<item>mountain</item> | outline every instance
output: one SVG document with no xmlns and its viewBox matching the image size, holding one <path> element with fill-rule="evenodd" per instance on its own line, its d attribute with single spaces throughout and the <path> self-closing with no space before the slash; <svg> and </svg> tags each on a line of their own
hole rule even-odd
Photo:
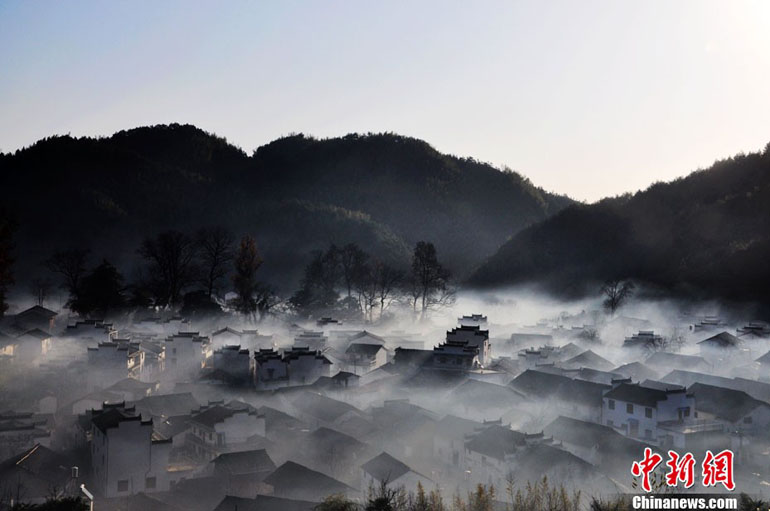
<svg viewBox="0 0 770 511">
<path fill-rule="evenodd" d="M 636 194 L 607 199 L 591 205 L 574 204 L 548 219 L 519 232 L 473 273 L 469 281 L 472 286 L 481 287 L 528 283 L 540 283 L 550 290 L 565 295 L 597 294 L 600 283 L 611 278 L 633 279 L 653 290 L 693 297 L 718 297 L 768 303 L 767 284 L 770 280 L 770 187 L 770 143 L 763 152 L 736 156 L 716 163 L 711 168 L 698 171 L 669 183 L 657 183 Z"/>
<path fill-rule="evenodd" d="M 513 234 L 573 203 L 570 199 L 544 192 L 515 172 L 501 171 L 477 160 L 441 154 L 421 140 L 390 134 L 353 135 L 322 140 L 302 135 L 289 136 L 260 147 L 250 156 L 221 138 L 189 125 L 174 124 L 132 129 L 101 138 L 50 137 L 12 154 L 0 154 L 0 196 L 17 220 L 16 249 L 16 274 L 23 277 L 43 272 L 40 265 L 54 250 L 79 246 L 91 247 L 94 258 L 108 257 L 130 275 L 139 263 L 135 251 L 142 238 L 170 228 L 191 232 L 202 226 L 223 225 L 238 235 L 254 234 L 265 260 L 263 277 L 288 292 L 296 283 L 311 250 L 355 241 L 371 254 L 396 265 L 407 266 L 413 245 L 420 240 L 434 241 L 442 261 L 461 277 L 500 247 Z"/>
</svg>

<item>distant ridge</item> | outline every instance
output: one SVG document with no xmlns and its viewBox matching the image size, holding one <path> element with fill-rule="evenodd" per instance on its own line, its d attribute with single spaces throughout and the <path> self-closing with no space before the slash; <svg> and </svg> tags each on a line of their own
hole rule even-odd
<svg viewBox="0 0 770 511">
<path fill-rule="evenodd" d="M 0 154 L 0 195 L 19 223 L 16 239 L 17 274 L 23 278 L 42 271 L 39 265 L 53 250 L 75 246 L 90 247 L 95 257 L 107 257 L 130 273 L 136 262 L 135 250 L 142 237 L 170 228 L 188 231 L 211 225 L 223 225 L 237 234 L 253 233 L 265 257 L 264 276 L 286 291 L 294 286 L 311 250 L 325 247 L 330 243 L 356 242 L 377 257 L 397 265 L 407 265 L 414 242 L 425 240 L 434 242 L 443 261 L 459 276 L 464 276 L 520 229 L 542 220 L 573 202 L 569 198 L 546 193 L 515 172 L 501 171 L 485 163 L 439 153 L 424 141 L 392 134 L 351 135 L 321 140 L 302 135 L 287 136 L 260 147 L 251 156 L 220 138 L 191 125 L 172 124 L 132 129 L 101 138 L 50 137 L 11 154 Z"/>
<path fill-rule="evenodd" d="M 604 200 L 591 205 L 574 204 L 542 222 L 522 230 L 474 272 L 468 282 L 475 288 L 528 283 L 537 283 L 563 296 L 598 294 L 598 284 L 609 278 L 627 278 L 645 284 L 647 289 L 692 298 L 727 298 L 733 300 L 770 303 L 767 285 L 770 278 L 770 143 L 763 152 L 739 155 L 717 162 L 713 166 L 668 183 L 657 183 L 638 193 Z"/>
</svg>

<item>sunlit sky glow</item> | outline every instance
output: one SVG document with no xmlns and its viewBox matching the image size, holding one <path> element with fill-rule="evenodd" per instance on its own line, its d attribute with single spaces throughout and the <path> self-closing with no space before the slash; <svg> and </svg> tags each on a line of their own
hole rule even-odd
<svg viewBox="0 0 770 511">
<path fill-rule="evenodd" d="M 770 140 L 770 1 L 579 1 L 483 2 L 265 1 L 25 2 L 0 0 L 0 151 L 12 151 L 51 134 L 108 135 L 120 129 L 157 123 L 188 122 L 225 137 L 247 151 L 293 131 L 326 137 L 355 132 L 391 131 L 424 139 L 442 151 L 512 167 L 542 187 L 588 201 L 646 187 L 654 181 L 671 179 L 738 152 L 759 150 Z"/>
</svg>

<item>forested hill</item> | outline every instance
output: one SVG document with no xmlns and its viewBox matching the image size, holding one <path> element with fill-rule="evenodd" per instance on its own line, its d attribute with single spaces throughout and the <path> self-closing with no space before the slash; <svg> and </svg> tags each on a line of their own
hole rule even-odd
<svg viewBox="0 0 770 511">
<path fill-rule="evenodd" d="M 189 125 L 176 124 L 133 129 L 102 138 L 51 137 L 12 154 L 0 154 L 0 193 L 6 207 L 14 214 L 18 227 L 15 237 L 17 276 L 41 272 L 39 264 L 55 250 L 74 247 L 89 247 L 95 257 L 107 257 L 131 273 L 140 239 L 166 229 L 187 231 L 220 224 L 237 234 L 254 234 L 265 259 L 264 277 L 285 289 L 293 286 L 310 250 L 354 241 L 383 260 L 397 264 L 407 264 L 411 247 L 419 240 L 433 241 L 446 265 L 460 277 L 489 256 L 513 234 L 572 203 L 569 199 L 544 192 L 517 173 L 499 170 L 478 161 L 441 154 L 423 141 L 390 134 L 357 135 L 321 140 L 299 135 L 278 139 L 249 155 L 220 138 Z"/>
<path fill-rule="evenodd" d="M 639 193 L 605 200 L 591 205 L 574 204 L 543 222 L 521 231 L 474 273 L 469 282 L 478 287 L 538 282 L 559 293 L 571 295 L 597 292 L 597 284 L 609 278 L 629 278 L 669 293 L 702 297 L 724 297 L 732 299 L 770 302 L 767 287 L 770 276 L 770 143 L 763 152 L 737 156 L 715 163 L 711 168 L 698 171 L 669 183 L 658 183 Z"/>
</svg>

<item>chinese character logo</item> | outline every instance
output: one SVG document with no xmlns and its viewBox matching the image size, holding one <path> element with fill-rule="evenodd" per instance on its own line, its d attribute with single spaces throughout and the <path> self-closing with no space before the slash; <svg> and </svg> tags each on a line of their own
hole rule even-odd
<svg viewBox="0 0 770 511">
<path fill-rule="evenodd" d="M 735 487 L 733 472 L 733 464 L 734 456 L 732 451 L 726 449 L 714 455 L 709 449 L 702 463 L 702 484 L 706 487 L 712 487 L 721 484 L 728 490 L 733 491 Z M 668 469 L 665 475 L 665 484 L 670 487 L 676 487 L 681 482 L 684 488 L 691 488 L 695 482 L 695 468 L 696 460 L 690 452 L 681 456 L 673 450 L 668 450 L 668 461 L 664 464 Z M 642 489 L 646 492 L 651 492 L 652 488 L 650 476 L 663 459 L 661 455 L 653 452 L 651 448 L 645 448 L 643 459 L 632 464 L 631 472 L 634 477 L 642 477 Z"/>
<path fill-rule="evenodd" d="M 662 461 L 662 456 L 654 452 L 649 448 L 645 448 L 644 453 L 644 458 L 641 462 L 635 461 L 632 466 L 631 473 L 637 477 L 642 476 L 642 488 L 647 492 L 651 492 L 650 478 L 649 475 Z"/>
<path fill-rule="evenodd" d="M 715 455 L 709 450 L 706 455 L 702 465 L 703 481 L 703 486 L 716 486 L 719 482 L 728 490 L 733 490 L 735 487 L 733 475 L 733 453 L 729 450 L 724 450 Z"/>
</svg>

